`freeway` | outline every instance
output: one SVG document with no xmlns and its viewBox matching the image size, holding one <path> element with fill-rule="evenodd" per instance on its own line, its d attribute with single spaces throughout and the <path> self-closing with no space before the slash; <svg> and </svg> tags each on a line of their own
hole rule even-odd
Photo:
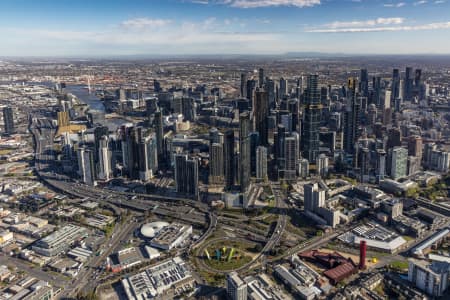
<svg viewBox="0 0 450 300">
<path fill-rule="evenodd" d="M 196 241 L 192 244 L 189 250 L 189 252 L 194 249 L 204 241 L 213 233 L 216 228 L 218 219 L 217 220 L 217 215 L 214 213 L 209 212 L 208 215 L 209 225 L 207 231 Z"/>
<path fill-rule="evenodd" d="M 286 202 L 284 201 L 282 193 L 280 188 L 279 183 L 272 183 L 271 187 L 276 201 L 276 206 L 279 212 L 279 215 L 276 227 L 273 232 L 269 240 L 264 247 L 262 252 L 262 256 L 266 255 L 269 252 L 278 244 L 284 232 L 287 222 L 287 216 L 286 209 L 288 208 Z"/>
</svg>

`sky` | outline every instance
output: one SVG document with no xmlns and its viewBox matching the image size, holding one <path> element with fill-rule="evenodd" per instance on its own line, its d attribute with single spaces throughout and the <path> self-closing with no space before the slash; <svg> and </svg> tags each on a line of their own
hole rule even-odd
<svg viewBox="0 0 450 300">
<path fill-rule="evenodd" d="M 56 0 L 0 0 L 0 56 L 73 56 L 156 55 L 243 54 L 281 54 L 289 52 L 314 52 L 360 54 L 450 54 L 450 0 Z"/>
</svg>

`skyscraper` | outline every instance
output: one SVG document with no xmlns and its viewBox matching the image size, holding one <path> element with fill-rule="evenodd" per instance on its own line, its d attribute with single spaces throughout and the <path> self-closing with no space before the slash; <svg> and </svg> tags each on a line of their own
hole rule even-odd
<svg viewBox="0 0 450 300">
<path fill-rule="evenodd" d="M 284 97 L 288 95 L 288 81 L 282 77 L 280 78 L 279 93 L 279 99 L 283 99 Z"/>
<path fill-rule="evenodd" d="M 13 134 L 15 131 L 14 120 L 13 111 L 11 107 L 7 106 L 3 108 L 4 127 L 4 132 L 7 134 Z"/>
<path fill-rule="evenodd" d="M 275 154 L 276 162 L 279 173 L 284 171 L 285 165 L 285 148 L 286 128 L 281 124 L 280 123 L 277 127 L 277 131 L 274 148 L 275 148 Z M 282 176 L 281 174 L 278 175 Z"/>
<path fill-rule="evenodd" d="M 371 104 L 368 106 L 367 119 L 367 124 L 370 125 L 375 125 L 375 124 L 377 121 L 377 109 L 375 105 L 376 104 Z"/>
<path fill-rule="evenodd" d="M 234 131 L 229 129 L 225 134 L 224 141 L 224 169 L 225 183 L 225 187 L 228 191 L 234 186 L 235 180 L 235 155 L 234 148 L 235 150 Z"/>
<path fill-rule="evenodd" d="M 163 144 L 164 144 L 163 139 L 164 138 L 163 133 L 162 113 L 160 109 L 159 109 L 155 112 L 154 117 L 154 127 L 156 135 L 157 152 L 159 161 L 159 165 L 160 165 L 164 162 L 164 158 L 165 156 Z"/>
<path fill-rule="evenodd" d="M 377 157 L 376 172 L 376 176 L 378 180 L 383 180 L 386 174 L 386 152 L 382 149 L 378 149 L 377 152 Z"/>
<path fill-rule="evenodd" d="M 95 179 L 95 175 L 94 160 L 92 150 L 88 149 L 83 146 L 78 149 L 77 153 L 78 165 L 78 174 L 80 175 L 82 182 L 88 185 L 94 186 L 96 184 Z"/>
<path fill-rule="evenodd" d="M 260 68 L 259 71 L 258 76 L 259 74 L 259 82 L 258 84 L 260 85 L 258 85 L 261 89 L 264 85 L 265 81 L 264 69 L 262 68 Z"/>
<path fill-rule="evenodd" d="M 182 105 L 182 112 L 184 119 L 184 120 L 191 121 L 195 121 L 197 117 L 196 114 L 196 107 L 194 99 L 191 97 L 182 97 L 181 101 Z"/>
<path fill-rule="evenodd" d="M 153 83 L 154 92 L 158 93 L 159 92 L 162 90 L 161 87 L 161 85 L 159 81 L 155 79 L 154 78 Z"/>
<path fill-rule="evenodd" d="M 253 111 L 255 126 L 255 130 L 259 133 L 260 139 L 260 144 L 266 146 L 268 145 L 268 121 L 267 119 L 269 115 L 269 104 L 268 93 L 262 89 L 257 89 L 255 93 L 255 99 L 253 107 Z"/>
<path fill-rule="evenodd" d="M 309 163 L 307 159 L 301 159 L 299 163 L 299 176 L 304 179 L 307 179 L 305 178 L 309 177 Z"/>
<path fill-rule="evenodd" d="M 421 69 L 417 69 L 415 70 L 414 85 L 417 90 L 421 85 L 422 83 L 422 71 Z"/>
<path fill-rule="evenodd" d="M 106 181 L 110 180 L 112 176 L 111 159 L 112 159 L 111 155 L 111 151 L 109 148 L 109 141 L 108 137 L 105 135 L 99 139 L 98 154 L 99 159 L 98 168 L 98 179 Z"/>
<path fill-rule="evenodd" d="M 251 172 L 252 176 L 256 176 L 256 154 L 257 148 L 259 145 L 259 133 L 257 132 L 251 132 L 249 136 L 250 137 L 250 141 L 251 163 Z"/>
<path fill-rule="evenodd" d="M 271 79 L 267 79 L 265 82 L 265 90 L 267 91 L 268 95 L 269 107 L 271 108 L 275 108 L 276 104 L 276 94 L 275 81 Z"/>
<path fill-rule="evenodd" d="M 299 103 L 297 99 L 290 99 L 288 102 L 288 110 L 292 115 L 292 131 L 295 131 L 300 132 L 298 126 L 299 128 Z"/>
<path fill-rule="evenodd" d="M 392 83 L 391 88 L 392 93 L 391 96 L 391 102 L 394 103 L 394 101 L 400 97 L 400 74 L 399 69 L 393 69 Z"/>
<path fill-rule="evenodd" d="M 176 188 L 177 192 L 193 197 L 194 199 L 198 199 L 199 192 L 198 177 L 198 163 L 197 159 L 193 158 L 189 159 L 187 154 L 176 154 L 175 157 L 175 180 Z"/>
<path fill-rule="evenodd" d="M 354 146 L 359 136 L 360 114 L 360 99 L 357 95 L 357 88 L 356 90 L 357 80 L 354 78 L 349 78 L 348 82 L 348 86 L 347 101 L 346 110 L 344 114 L 344 150 L 349 154 L 354 154 Z"/>
<path fill-rule="evenodd" d="M 131 126 L 122 126 L 121 129 L 122 157 L 124 170 L 127 176 L 132 179 L 139 179 L 139 169 L 138 165 L 139 155 L 138 147 L 139 135 L 139 131 L 137 127 Z"/>
<path fill-rule="evenodd" d="M 145 101 L 146 109 L 146 116 L 149 123 L 151 119 L 151 117 L 156 111 L 157 109 L 157 98 L 150 98 Z"/>
<path fill-rule="evenodd" d="M 395 180 L 406 176 L 407 174 L 407 166 L 408 154 L 408 150 L 402 147 L 394 147 L 391 151 L 391 166 L 390 173 L 391 177 Z"/>
<path fill-rule="evenodd" d="M 408 155 L 417 157 L 420 161 L 422 159 L 423 145 L 421 136 L 416 135 L 409 137 L 408 146 Z"/>
<path fill-rule="evenodd" d="M 239 141 L 240 143 L 239 147 L 240 157 L 240 169 L 239 167 L 240 174 L 239 179 L 240 177 L 240 182 L 241 192 L 245 192 L 250 184 L 251 167 L 251 163 L 250 152 L 251 151 L 250 136 L 249 138 L 251 124 L 250 121 L 250 116 L 249 112 L 244 112 L 240 114 L 239 124 L 240 123 Z"/>
<path fill-rule="evenodd" d="M 360 80 L 360 92 L 363 97 L 368 97 L 369 95 L 369 78 L 367 69 L 361 69 Z"/>
<path fill-rule="evenodd" d="M 381 109 L 382 104 L 381 97 L 382 99 L 382 94 L 381 77 L 378 76 L 373 78 L 373 90 L 372 103 L 375 104 L 378 109 Z"/>
<path fill-rule="evenodd" d="M 305 158 L 311 163 L 315 163 L 317 156 L 319 152 L 319 128 L 321 120 L 321 113 L 320 94 L 318 88 L 318 75 L 308 75 L 307 80 L 307 88 L 305 92 L 305 109 L 302 134 L 303 156 Z"/>
<path fill-rule="evenodd" d="M 256 150 L 256 178 L 261 180 L 265 180 L 267 177 L 267 148 L 262 146 L 258 146 Z"/>
<path fill-rule="evenodd" d="M 405 83 L 404 81 L 405 87 L 405 92 L 404 90 L 405 96 L 405 100 L 407 101 L 411 101 L 413 97 L 413 89 L 414 81 L 413 74 L 413 70 L 411 67 L 407 67 L 406 69 L 405 76 Z"/>
<path fill-rule="evenodd" d="M 223 155 L 224 155 L 223 151 L 223 147 L 222 144 L 216 143 L 212 143 L 210 146 L 210 150 L 209 173 L 209 182 L 213 184 L 217 184 L 223 182 L 224 162 Z"/>
<path fill-rule="evenodd" d="M 253 80 L 248 80 L 246 86 L 246 98 L 251 101 L 250 102 L 253 106 L 254 97 L 254 93 L 257 86 L 257 85 L 256 81 L 252 79 Z"/>
<path fill-rule="evenodd" d="M 142 137 L 140 139 L 139 137 L 138 146 L 138 160 L 139 176 L 139 180 L 144 181 L 148 181 L 152 176 L 152 172 L 149 167 L 149 163 L 148 160 L 150 155 L 149 154 L 149 149 L 148 144 L 150 140 L 150 139 Z"/>
<path fill-rule="evenodd" d="M 157 172 L 158 168 L 158 162 L 157 145 L 157 141 L 156 136 L 153 132 L 146 142 L 147 150 L 147 158 L 148 168 L 151 172 L 151 175 L 153 175 Z"/>
<path fill-rule="evenodd" d="M 242 98 L 246 98 L 247 96 L 247 75 L 244 73 L 242 73 L 240 79 L 240 95 Z"/>
<path fill-rule="evenodd" d="M 298 167 L 298 149 L 299 141 L 295 138 L 296 137 L 291 135 L 291 136 L 285 138 L 285 143 L 284 152 L 285 150 L 284 159 L 285 159 L 284 166 L 284 179 L 289 181 L 294 180 L 296 179 L 296 175 Z"/>
<path fill-rule="evenodd" d="M 100 153 L 99 148 L 100 150 L 100 141 L 105 135 L 107 139 L 108 138 L 109 132 L 109 130 L 107 126 L 97 126 L 94 130 L 94 162 L 97 166 L 99 162 L 99 157 Z"/>
<path fill-rule="evenodd" d="M 320 154 L 318 157 L 317 167 L 317 171 L 318 175 L 322 177 L 326 177 L 328 174 L 328 157 L 324 154 Z"/>
</svg>

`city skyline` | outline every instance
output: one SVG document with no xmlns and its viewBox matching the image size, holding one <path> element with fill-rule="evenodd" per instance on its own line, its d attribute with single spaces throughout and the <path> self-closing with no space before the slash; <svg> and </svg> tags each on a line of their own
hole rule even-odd
<svg viewBox="0 0 450 300">
<path fill-rule="evenodd" d="M 73 3 L 45 0 L 38 3 L 25 0 L 3 2 L 0 14 L 0 29 L 3 39 L 0 49 L 0 56 L 81 56 L 231 54 L 281 54 L 289 52 L 310 52 L 364 54 L 449 54 L 450 42 L 445 38 L 450 32 L 450 3 L 444 0 L 424 1 L 384 1 L 350 0 L 346 1 L 318 0 L 224 0 L 110 1 L 77 1 Z"/>
</svg>

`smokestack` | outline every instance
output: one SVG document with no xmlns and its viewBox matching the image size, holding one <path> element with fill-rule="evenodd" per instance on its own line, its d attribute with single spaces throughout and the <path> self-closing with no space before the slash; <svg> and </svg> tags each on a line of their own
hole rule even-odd
<svg viewBox="0 0 450 300">
<path fill-rule="evenodd" d="M 359 269 L 365 269 L 366 265 L 365 263 L 366 259 L 366 252 L 367 248 L 366 241 L 362 240 L 360 243 L 360 254 Z"/>
</svg>

